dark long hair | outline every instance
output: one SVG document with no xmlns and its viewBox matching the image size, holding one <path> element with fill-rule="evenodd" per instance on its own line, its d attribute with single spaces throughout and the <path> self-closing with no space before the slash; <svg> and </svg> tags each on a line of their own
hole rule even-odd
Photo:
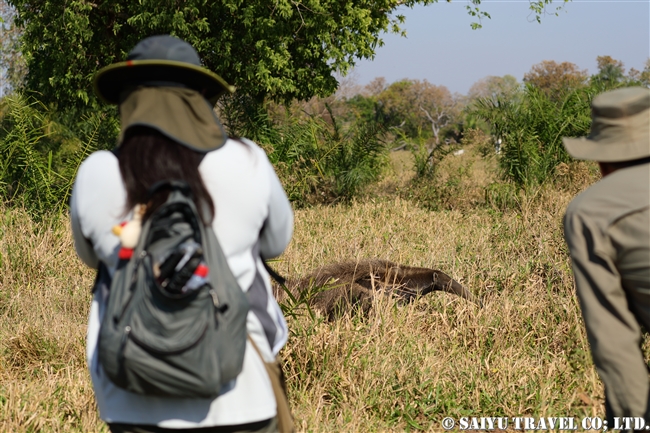
<svg viewBox="0 0 650 433">
<path fill-rule="evenodd" d="M 150 199 L 148 193 L 151 186 L 162 180 L 183 180 L 190 186 L 195 204 L 206 224 L 210 223 L 215 214 L 214 204 L 198 171 L 198 167 L 202 159 L 202 154 L 182 145 L 151 128 L 136 126 L 128 129 L 122 144 L 118 150 L 119 167 L 127 194 L 127 202 L 125 212 L 127 213 L 137 204 L 148 204 L 144 219 L 148 218 L 167 198 L 169 190 L 162 189 Z M 206 209 L 209 214 L 204 216 Z"/>
</svg>

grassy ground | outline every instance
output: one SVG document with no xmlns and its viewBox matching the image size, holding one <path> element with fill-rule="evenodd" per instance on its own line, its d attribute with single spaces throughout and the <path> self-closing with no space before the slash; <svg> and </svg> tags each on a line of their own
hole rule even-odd
<svg viewBox="0 0 650 433">
<path fill-rule="evenodd" d="M 572 196 L 595 179 L 593 167 L 580 165 L 558 169 L 556 184 L 510 196 L 510 207 L 494 205 L 484 191 L 495 179 L 495 159 L 479 157 L 479 149 L 470 146 L 462 156 L 448 155 L 439 166 L 439 175 L 427 185 L 411 186 L 409 153 L 394 153 L 392 170 L 367 198 L 349 206 L 319 207 L 297 211 L 295 234 L 289 248 L 275 265 L 284 275 L 301 276 L 320 265 L 348 259 L 379 257 L 409 265 L 433 267 L 444 271 L 485 298 L 483 309 L 447 294 L 434 293 L 406 306 L 397 306 L 391 299 L 377 298 L 374 310 L 367 316 L 347 316 L 332 324 L 303 315 L 288 319 L 292 337 L 281 354 L 285 364 L 292 404 L 300 431 L 438 431 L 443 416 L 603 416 L 603 390 L 593 367 L 573 287 L 571 272 L 561 229 L 561 217 Z M 76 258 L 66 222 L 35 225 L 19 211 L 2 210 L 0 222 L 0 430 L 18 432 L 55 431 L 103 431 L 96 414 L 91 387 L 84 360 L 85 328 L 93 275 Z"/>
</svg>

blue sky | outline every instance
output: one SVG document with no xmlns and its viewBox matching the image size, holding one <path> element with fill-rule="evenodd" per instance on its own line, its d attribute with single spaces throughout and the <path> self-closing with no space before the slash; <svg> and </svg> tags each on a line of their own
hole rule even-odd
<svg viewBox="0 0 650 433">
<path fill-rule="evenodd" d="M 596 71 L 596 56 L 609 55 L 623 62 L 627 72 L 632 67 L 642 70 L 650 54 L 650 0 L 575 0 L 566 4 L 558 16 L 546 15 L 538 25 L 528 7 L 528 0 L 505 0 L 497 1 L 483 0 L 481 8 L 490 14 L 492 19 L 482 19 L 483 29 L 472 30 L 470 24 L 476 19 L 468 15 L 465 7 L 469 2 L 456 0 L 449 3 L 441 0 L 437 4 L 400 9 L 399 13 L 406 16 L 407 39 L 393 34 L 382 35 L 385 45 L 377 49 L 374 61 L 359 61 L 352 74 L 358 84 L 366 84 L 376 77 L 383 76 L 389 83 L 403 78 L 426 79 L 433 84 L 446 86 L 453 92 L 466 93 L 474 82 L 488 75 L 513 75 L 520 81 L 533 65 L 544 60 L 569 61 L 592 73 Z M 554 4 L 559 5 L 563 2 L 555 0 Z"/>
</svg>

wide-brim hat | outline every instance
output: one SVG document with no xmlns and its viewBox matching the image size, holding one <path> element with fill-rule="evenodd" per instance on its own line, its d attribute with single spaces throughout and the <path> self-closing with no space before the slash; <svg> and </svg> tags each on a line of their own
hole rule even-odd
<svg viewBox="0 0 650 433">
<path fill-rule="evenodd" d="M 563 138 L 563 143 L 568 153 L 576 159 L 604 162 L 615 162 L 630 161 L 650 157 L 650 89 L 639 87 L 628 87 L 606 92 L 595 97 L 592 102 L 592 126 L 589 136 L 577 138 Z"/>
<path fill-rule="evenodd" d="M 225 80 L 215 73 L 201 66 L 199 55 L 190 44 L 182 40 L 169 35 L 160 35 L 146 38 L 140 41 L 131 51 L 125 61 L 113 64 L 103 68 L 96 73 L 93 80 L 93 86 L 96 93 L 103 101 L 112 104 L 120 104 L 124 91 L 141 86 L 182 86 L 198 91 L 208 100 L 214 102 L 221 94 L 234 92 L 234 87 L 229 85 Z"/>
</svg>

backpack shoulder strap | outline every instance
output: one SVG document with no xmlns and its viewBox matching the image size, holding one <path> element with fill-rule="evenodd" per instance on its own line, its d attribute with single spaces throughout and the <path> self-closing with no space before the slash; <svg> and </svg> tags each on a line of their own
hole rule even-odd
<svg viewBox="0 0 650 433">
<path fill-rule="evenodd" d="M 271 363 L 267 363 L 264 359 L 259 349 L 251 337 L 247 335 L 248 340 L 251 344 L 263 363 L 271 383 L 276 402 L 278 429 L 279 433 L 291 433 L 295 432 L 295 427 L 293 417 L 289 403 L 287 392 L 285 376 L 281 364 L 277 358 Z"/>
<path fill-rule="evenodd" d="M 99 287 L 103 286 L 110 287 L 112 280 L 108 269 L 104 263 L 100 259 L 97 272 L 91 293 L 95 293 Z"/>
<path fill-rule="evenodd" d="M 286 285 L 286 279 L 280 275 L 268 265 L 268 264 L 262 257 L 262 262 L 266 270 L 269 274 L 276 282 L 282 286 Z"/>
</svg>

